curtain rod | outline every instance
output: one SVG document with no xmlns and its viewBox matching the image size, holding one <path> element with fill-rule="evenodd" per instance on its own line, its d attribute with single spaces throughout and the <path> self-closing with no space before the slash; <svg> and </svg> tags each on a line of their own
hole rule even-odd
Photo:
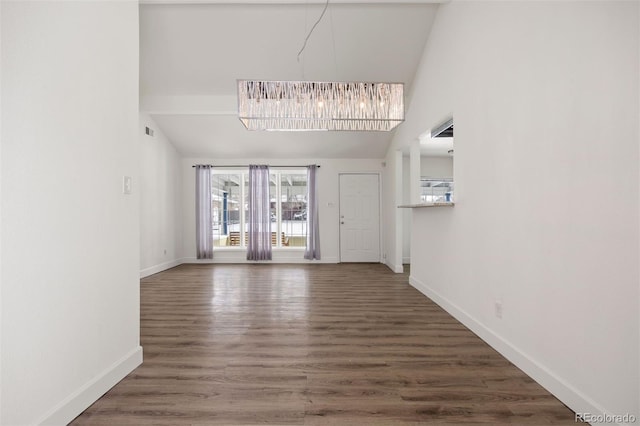
<svg viewBox="0 0 640 426">
<path fill-rule="evenodd" d="M 248 165 L 219 165 L 201 164 L 204 166 L 208 166 L 216 168 L 247 168 L 250 166 Z M 268 167 L 279 168 L 305 168 L 309 166 L 310 165 L 273 165 L 275 166 L 270 166 Z M 193 165 L 192 168 L 194 168 L 198 165 Z M 322 166 L 318 165 L 316 166 L 319 168 Z"/>
</svg>

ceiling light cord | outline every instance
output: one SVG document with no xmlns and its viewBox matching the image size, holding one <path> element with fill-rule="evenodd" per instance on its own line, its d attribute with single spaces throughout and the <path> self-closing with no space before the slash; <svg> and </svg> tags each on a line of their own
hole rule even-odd
<svg viewBox="0 0 640 426">
<path fill-rule="evenodd" d="M 299 63 L 300 59 L 300 56 L 303 52 L 306 47 L 307 43 L 308 40 L 316 27 L 322 19 L 325 14 L 329 4 L 329 0 L 326 0 L 323 11 L 317 20 L 312 27 L 305 39 L 302 47 L 298 53 L 297 56 L 297 60 Z"/>
<path fill-rule="evenodd" d="M 297 61 L 300 66 L 301 74 L 301 80 L 305 81 L 305 69 L 306 57 L 302 57 L 302 62 L 300 62 L 300 58 L 298 56 L 298 61 Z M 309 0 L 307 0 L 305 10 L 304 28 L 305 32 L 306 32 L 308 28 L 309 14 Z"/>
<path fill-rule="evenodd" d="M 339 75 L 338 71 L 338 67 L 336 51 L 335 34 L 334 24 L 333 17 L 333 8 L 329 10 L 329 15 L 331 27 L 331 34 L 333 49 L 333 55 L 335 70 L 335 77 L 337 80 Z"/>
</svg>

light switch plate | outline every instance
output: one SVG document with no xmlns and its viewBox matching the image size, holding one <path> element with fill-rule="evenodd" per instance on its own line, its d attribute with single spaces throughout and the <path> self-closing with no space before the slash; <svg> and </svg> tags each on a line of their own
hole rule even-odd
<svg viewBox="0 0 640 426">
<path fill-rule="evenodd" d="M 129 176 L 123 176 L 123 189 L 122 187 L 123 194 L 127 194 L 127 195 L 132 193 L 132 178 Z"/>
</svg>

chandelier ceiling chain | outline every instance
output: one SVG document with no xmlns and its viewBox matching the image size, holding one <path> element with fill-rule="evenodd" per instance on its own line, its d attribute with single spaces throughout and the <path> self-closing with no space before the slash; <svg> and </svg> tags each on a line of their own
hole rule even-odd
<svg viewBox="0 0 640 426">
<path fill-rule="evenodd" d="M 326 0 L 323 10 L 319 17 L 314 24 L 305 38 L 302 46 L 297 55 L 297 60 L 299 63 L 300 59 L 300 56 L 303 52 L 305 49 L 308 41 L 313 32 L 324 16 L 327 10 L 329 4 L 329 0 Z"/>
</svg>

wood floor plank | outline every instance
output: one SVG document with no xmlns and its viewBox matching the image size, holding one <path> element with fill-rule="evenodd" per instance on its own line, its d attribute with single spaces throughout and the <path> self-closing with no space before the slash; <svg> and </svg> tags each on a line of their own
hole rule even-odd
<svg viewBox="0 0 640 426">
<path fill-rule="evenodd" d="M 575 424 L 573 412 L 435 304 L 410 286 L 407 274 L 394 274 L 381 264 L 304 265 L 251 265 L 183 265 L 141 280 L 141 343 L 144 348 L 144 363 L 73 421 L 72 425 L 250 425 L 257 424 L 310 425 L 527 424 Z"/>
</svg>

